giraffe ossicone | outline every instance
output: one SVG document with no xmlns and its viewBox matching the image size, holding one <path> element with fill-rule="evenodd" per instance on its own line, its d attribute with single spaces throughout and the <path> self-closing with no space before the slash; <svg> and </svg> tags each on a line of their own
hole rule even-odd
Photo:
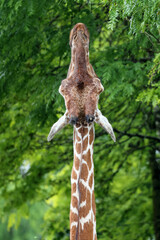
<svg viewBox="0 0 160 240">
<path fill-rule="evenodd" d="M 103 91 L 103 87 L 92 66 L 89 62 L 89 33 L 86 27 L 83 23 L 78 23 L 72 28 L 70 35 L 71 57 L 71 61 L 66 79 L 62 81 L 59 91 L 64 98 L 66 107 L 66 113 L 53 125 L 47 138 L 49 142 L 53 138 L 55 134 L 68 124 L 70 123 L 74 125 L 74 135 L 73 139 L 74 153 L 74 159 L 71 177 L 71 194 L 70 217 L 70 240 L 97 240 L 96 229 L 96 210 L 94 192 L 94 173 L 93 154 L 94 132 L 94 121 L 107 131 L 115 143 L 116 140 L 113 129 L 107 118 L 102 114 L 98 107 L 99 94 Z"/>
</svg>

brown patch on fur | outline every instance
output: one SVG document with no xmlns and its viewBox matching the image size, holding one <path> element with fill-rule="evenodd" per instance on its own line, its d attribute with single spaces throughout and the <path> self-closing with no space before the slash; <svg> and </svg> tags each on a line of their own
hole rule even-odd
<svg viewBox="0 0 160 240">
<path fill-rule="evenodd" d="M 89 191 L 87 189 L 85 194 L 81 194 L 81 203 L 86 200 L 86 203 L 87 205 L 79 209 L 79 217 L 81 218 L 82 217 L 86 217 L 88 214 L 91 208 L 91 195 Z M 86 196 L 83 196 L 84 195 Z"/>
<path fill-rule="evenodd" d="M 82 180 L 87 181 L 88 175 L 88 170 L 87 165 L 83 163 L 82 166 L 81 170 L 80 179 L 84 179 Z"/>
<path fill-rule="evenodd" d="M 77 214 L 76 214 L 71 211 L 70 217 L 70 221 L 72 222 L 76 221 L 74 222 L 78 222 L 78 218 Z"/>
<path fill-rule="evenodd" d="M 88 135 L 88 127 L 84 127 L 83 130 L 83 136 L 84 138 L 87 133 Z"/>
<path fill-rule="evenodd" d="M 83 139 L 83 150 L 84 152 L 87 148 L 88 144 L 88 137 L 86 137 L 84 141 Z"/>
<path fill-rule="evenodd" d="M 89 142 L 90 146 L 91 144 L 94 140 L 94 135 L 93 128 L 91 128 L 89 134 Z"/>
<path fill-rule="evenodd" d="M 86 198 L 86 196 L 87 190 L 81 182 L 79 182 L 79 191 L 82 193 L 81 198 L 81 202 L 83 202 Z"/>
<path fill-rule="evenodd" d="M 93 240 L 93 224 L 90 220 L 88 224 L 88 222 L 84 224 L 84 226 L 83 231 L 81 226 L 79 237 L 78 239 L 81 240 L 79 239 L 86 240 Z"/>
<path fill-rule="evenodd" d="M 80 161 L 78 157 L 74 154 L 74 165 L 76 170 L 80 169 L 79 168 Z"/>
<path fill-rule="evenodd" d="M 83 137 L 83 127 L 82 127 L 78 129 L 78 131 Z"/>
<path fill-rule="evenodd" d="M 81 152 L 81 143 L 76 143 L 76 151 L 79 155 Z"/>
<path fill-rule="evenodd" d="M 76 183 L 73 183 L 72 186 L 72 195 L 75 191 L 76 193 Z"/>
<path fill-rule="evenodd" d="M 77 230 L 77 227 L 75 226 L 73 226 L 70 232 L 70 239 L 75 239 L 76 234 Z M 71 219 L 71 218 L 70 217 L 70 219 Z"/>
<path fill-rule="evenodd" d="M 90 170 L 92 166 L 91 157 L 90 148 L 87 153 L 84 155 L 83 156 L 84 161 L 86 161 L 89 168 Z"/>
<path fill-rule="evenodd" d="M 77 175 L 75 171 L 73 169 L 72 172 L 71 178 L 76 180 L 77 179 Z"/>
<path fill-rule="evenodd" d="M 93 180 L 93 176 L 94 178 L 93 174 L 94 173 L 92 173 L 89 180 L 89 187 L 92 188 Z"/>
<path fill-rule="evenodd" d="M 81 141 L 81 140 L 80 136 L 79 138 L 77 134 L 76 137 L 77 141 Z"/>
<path fill-rule="evenodd" d="M 85 136 L 88 132 L 88 127 L 80 127 L 82 128 L 78 129 L 78 131 L 82 136 L 83 139 Z"/>
<path fill-rule="evenodd" d="M 78 210 L 78 201 L 76 197 L 74 196 L 72 196 L 72 201 L 71 202 L 73 207 L 76 207 Z"/>
</svg>

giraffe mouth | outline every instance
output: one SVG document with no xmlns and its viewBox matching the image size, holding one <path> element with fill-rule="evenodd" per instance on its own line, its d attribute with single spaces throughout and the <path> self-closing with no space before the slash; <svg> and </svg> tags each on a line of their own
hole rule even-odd
<svg viewBox="0 0 160 240">
<path fill-rule="evenodd" d="M 82 23 L 78 23 L 78 25 L 77 23 L 71 31 L 70 36 L 70 45 L 72 48 L 72 44 L 74 41 L 75 45 L 77 43 L 88 44 L 89 42 L 89 33 L 87 27 Z"/>
</svg>

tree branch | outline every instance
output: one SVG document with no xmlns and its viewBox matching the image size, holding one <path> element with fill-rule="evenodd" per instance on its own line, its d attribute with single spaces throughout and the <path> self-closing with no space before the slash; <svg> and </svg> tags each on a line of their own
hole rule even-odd
<svg viewBox="0 0 160 240">
<path fill-rule="evenodd" d="M 154 140 L 160 142 L 160 138 L 159 138 L 152 136 L 137 134 L 132 134 L 125 131 L 124 132 L 120 131 L 117 129 L 113 128 L 114 131 L 123 135 L 129 136 L 130 137 L 134 137 L 145 138 Z"/>
</svg>

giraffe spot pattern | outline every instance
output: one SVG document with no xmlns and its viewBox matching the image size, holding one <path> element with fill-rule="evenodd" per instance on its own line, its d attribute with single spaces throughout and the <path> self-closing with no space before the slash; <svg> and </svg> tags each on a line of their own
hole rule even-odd
<svg viewBox="0 0 160 240">
<path fill-rule="evenodd" d="M 73 208 L 78 208 L 78 199 L 74 196 L 72 196 L 72 198 L 71 203 Z"/>
<path fill-rule="evenodd" d="M 78 131 L 82 136 L 86 136 L 84 135 L 88 134 L 88 127 L 80 127 L 78 130 Z"/>
<path fill-rule="evenodd" d="M 88 137 L 86 137 L 83 141 L 83 151 L 85 151 L 87 149 L 88 145 Z"/>
<path fill-rule="evenodd" d="M 78 222 L 78 215 L 77 214 L 72 212 L 70 216 L 70 221 L 73 222 Z"/>
<path fill-rule="evenodd" d="M 86 161 L 89 169 L 90 170 L 92 166 L 92 162 L 90 148 L 87 153 L 84 155 L 83 156 L 84 161 Z"/>
<path fill-rule="evenodd" d="M 82 139 L 78 136 L 76 136 L 76 139 L 79 143 L 81 140 Z"/>
<path fill-rule="evenodd" d="M 82 231 L 82 226 L 81 229 L 80 235 L 79 239 L 88 240 L 93 239 L 93 227 L 94 227 L 92 222 L 90 220 L 89 224 L 88 221 L 85 225 L 85 227 Z M 88 237 L 89 235 L 89 239 Z"/>
<path fill-rule="evenodd" d="M 91 145 L 94 140 L 94 136 L 93 129 L 91 129 L 89 133 L 89 144 Z"/>
<path fill-rule="evenodd" d="M 92 173 L 89 179 L 89 186 L 92 190 L 93 178 L 94 178 L 93 173 Z"/>
<path fill-rule="evenodd" d="M 84 202 L 86 199 L 87 205 L 87 207 L 82 207 L 84 208 L 80 209 L 79 216 L 81 219 L 83 217 L 84 218 L 88 215 L 90 210 L 92 206 L 91 205 L 92 201 L 91 203 L 92 198 L 91 200 L 91 195 L 89 191 L 87 190 L 85 194 L 85 192 L 81 194 L 81 202 Z"/>
<path fill-rule="evenodd" d="M 96 221 L 95 214 L 96 210 L 95 206 L 94 189 L 94 176 L 93 153 L 94 129 L 93 124 L 88 124 L 85 127 L 81 125 L 74 127 L 74 161 L 72 170 L 71 181 L 72 187 L 71 196 L 70 219 L 70 239 L 73 240 L 77 239 L 90 240 L 96 240 Z"/>
<path fill-rule="evenodd" d="M 77 179 L 77 175 L 74 169 L 73 169 L 72 173 L 71 178 L 76 180 Z"/>
<path fill-rule="evenodd" d="M 87 181 L 88 175 L 88 169 L 86 164 L 82 164 L 82 167 L 80 177 L 82 179 L 85 181 Z"/>
<path fill-rule="evenodd" d="M 78 157 L 75 155 L 74 156 L 74 165 L 76 170 L 79 170 L 80 161 Z"/>
<path fill-rule="evenodd" d="M 77 230 L 77 225 L 73 225 L 71 229 L 73 230 L 70 232 L 70 239 L 75 239 L 76 234 Z"/>
<path fill-rule="evenodd" d="M 73 183 L 72 186 L 72 193 L 76 192 L 76 183 Z"/>
<path fill-rule="evenodd" d="M 81 152 L 81 144 L 80 143 L 76 143 L 76 151 L 79 155 Z"/>
</svg>

